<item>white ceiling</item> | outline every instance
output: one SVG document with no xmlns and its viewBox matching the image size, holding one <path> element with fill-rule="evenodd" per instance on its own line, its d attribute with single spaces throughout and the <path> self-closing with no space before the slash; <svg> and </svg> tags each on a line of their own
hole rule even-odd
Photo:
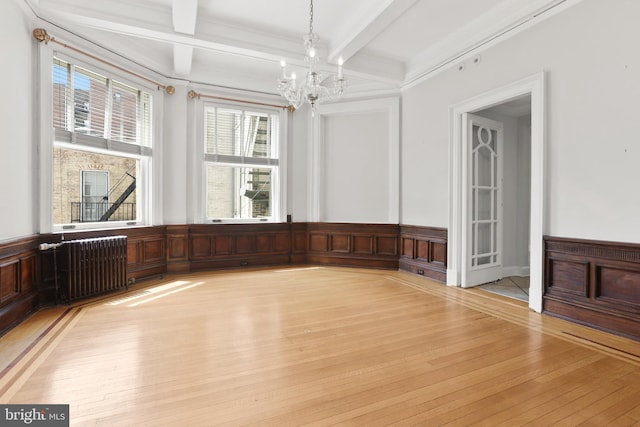
<svg viewBox="0 0 640 427">
<path fill-rule="evenodd" d="M 167 77 L 202 83 L 274 93 L 281 58 L 286 60 L 292 70 L 302 74 L 304 68 L 302 37 L 309 29 L 309 0 L 100 0 L 17 0 L 27 2 L 38 17 L 146 66 Z M 340 55 L 345 59 L 344 67 L 350 92 L 359 93 L 393 91 L 447 64 L 453 65 L 464 55 L 475 54 L 489 41 L 522 25 L 552 14 L 564 0 L 314 0 L 314 31 L 321 39 L 320 55 L 329 70 L 333 70 Z M 55 37 L 56 27 L 48 28 L 44 27 Z"/>
</svg>

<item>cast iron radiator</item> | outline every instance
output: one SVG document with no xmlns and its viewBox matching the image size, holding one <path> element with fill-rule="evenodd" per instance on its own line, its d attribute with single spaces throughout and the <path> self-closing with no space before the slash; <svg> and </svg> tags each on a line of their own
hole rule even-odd
<svg viewBox="0 0 640 427">
<path fill-rule="evenodd" d="M 127 236 L 110 236 L 104 237 L 66 241 L 61 245 L 63 254 L 60 267 L 62 279 L 66 282 L 60 291 L 64 292 L 65 288 L 67 293 L 66 298 L 68 302 L 75 300 L 127 287 Z"/>
</svg>

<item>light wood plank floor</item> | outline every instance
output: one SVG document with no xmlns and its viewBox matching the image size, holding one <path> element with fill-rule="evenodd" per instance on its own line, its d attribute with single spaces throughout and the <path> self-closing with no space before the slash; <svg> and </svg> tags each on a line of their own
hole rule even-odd
<svg viewBox="0 0 640 427">
<path fill-rule="evenodd" d="M 69 403 L 72 425 L 167 426 L 267 425 L 271 426 L 328 425 L 535 425 L 640 425 L 640 343 L 531 312 L 525 303 L 478 290 L 451 288 L 403 272 L 311 267 L 181 275 L 142 284 L 129 292 L 73 306 L 42 310 L 0 339 L 0 403 Z"/>
</svg>

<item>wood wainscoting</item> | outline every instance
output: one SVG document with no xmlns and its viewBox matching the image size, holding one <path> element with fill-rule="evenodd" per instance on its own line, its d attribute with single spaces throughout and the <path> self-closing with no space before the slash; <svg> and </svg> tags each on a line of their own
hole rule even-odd
<svg viewBox="0 0 640 427">
<path fill-rule="evenodd" d="M 216 224 L 174 225 L 36 235 L 0 245 L 0 332 L 21 320 L 40 306 L 56 304 L 61 293 L 56 294 L 53 250 L 41 251 L 37 248 L 40 243 L 58 243 L 62 241 L 122 235 L 127 236 L 127 282 L 169 273 L 267 266 L 302 265 L 306 264 L 402 270 L 427 276 L 444 282 L 446 266 L 446 230 L 424 227 L 403 227 L 391 224 L 331 223 L 258 223 L 254 224 Z"/>
<path fill-rule="evenodd" d="M 399 262 L 399 269 L 426 276 L 441 282 L 446 282 L 447 256 L 447 229 L 443 228 L 408 226 L 400 226 L 401 252 Z"/>
<path fill-rule="evenodd" d="M 390 269 L 398 269 L 399 241 L 399 226 L 384 224 L 327 223 L 307 223 L 307 242 L 308 246 L 306 261 L 311 264 Z"/>
<path fill-rule="evenodd" d="M 620 243 L 549 237 L 545 235 L 545 291 L 543 301 L 543 310 L 547 313 L 604 330 L 636 339 L 640 339 L 640 245 Z"/>
<path fill-rule="evenodd" d="M 188 235 L 188 244 L 190 268 L 193 271 L 229 268 L 285 265 L 290 264 L 291 240 L 289 223 L 267 223 L 265 224 L 227 224 L 193 225 L 189 226 Z"/>
<path fill-rule="evenodd" d="M 40 272 L 38 249 L 39 239 L 37 235 L 0 245 L 0 332 L 18 323 L 30 313 L 36 310 L 39 306 L 38 287 Z"/>
</svg>

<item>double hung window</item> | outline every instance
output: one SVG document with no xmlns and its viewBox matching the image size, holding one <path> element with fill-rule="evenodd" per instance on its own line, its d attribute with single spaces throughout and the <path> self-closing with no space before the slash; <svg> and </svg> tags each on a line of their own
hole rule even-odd
<svg viewBox="0 0 640 427">
<path fill-rule="evenodd" d="M 92 228 L 103 226 L 120 226 L 147 223 L 149 219 L 149 210 L 146 196 L 149 188 L 149 173 L 152 150 L 152 98 L 149 92 L 69 60 L 53 57 L 52 91 L 53 103 L 52 113 L 54 133 L 53 152 L 53 171 L 52 215 L 53 229 Z"/>
<path fill-rule="evenodd" d="M 205 218 L 210 221 L 271 221 L 278 218 L 279 184 L 279 112 L 269 111 L 257 111 L 212 104 L 204 104 L 204 138 Z"/>
</svg>

